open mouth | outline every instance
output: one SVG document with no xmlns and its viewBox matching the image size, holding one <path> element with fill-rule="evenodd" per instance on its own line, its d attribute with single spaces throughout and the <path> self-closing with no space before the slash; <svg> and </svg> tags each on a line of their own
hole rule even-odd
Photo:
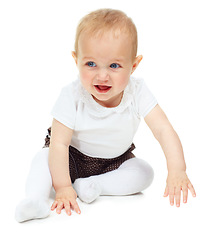
<svg viewBox="0 0 212 240">
<path fill-rule="evenodd" d="M 97 91 L 101 93 L 105 93 L 109 91 L 112 87 L 113 86 L 99 85 L 94 85 L 94 86 Z"/>
</svg>

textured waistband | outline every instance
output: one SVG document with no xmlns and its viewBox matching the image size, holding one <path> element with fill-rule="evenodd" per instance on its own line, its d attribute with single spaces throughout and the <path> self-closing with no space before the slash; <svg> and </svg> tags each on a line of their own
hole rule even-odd
<svg viewBox="0 0 212 240">
<path fill-rule="evenodd" d="M 69 152 L 70 154 L 73 153 L 85 161 L 115 161 L 121 159 L 119 158 L 124 159 L 122 158 L 132 152 L 135 148 L 135 147 L 134 143 L 132 143 L 129 149 L 125 152 L 119 156 L 118 156 L 114 158 L 106 158 L 92 157 L 84 154 L 77 149 L 70 145 L 69 148 Z"/>
</svg>

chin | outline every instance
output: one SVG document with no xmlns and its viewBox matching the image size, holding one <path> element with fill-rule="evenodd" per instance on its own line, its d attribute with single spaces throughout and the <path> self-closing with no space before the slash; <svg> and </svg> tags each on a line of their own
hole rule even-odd
<svg viewBox="0 0 212 240">
<path fill-rule="evenodd" d="M 94 95 L 93 93 L 92 96 L 96 99 L 100 101 L 109 101 L 111 98 L 106 97 L 102 96 L 96 96 L 96 94 Z"/>
</svg>

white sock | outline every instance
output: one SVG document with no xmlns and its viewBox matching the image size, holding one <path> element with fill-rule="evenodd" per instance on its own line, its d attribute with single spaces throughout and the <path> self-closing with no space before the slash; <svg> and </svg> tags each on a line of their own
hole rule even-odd
<svg viewBox="0 0 212 240">
<path fill-rule="evenodd" d="M 74 189 L 75 189 L 79 198 L 83 201 L 87 203 L 90 203 L 94 201 L 100 194 L 101 193 L 101 189 L 98 183 L 98 182 L 92 180 L 92 177 L 87 177 L 89 178 L 82 178 L 76 179 L 73 185 Z"/>
<path fill-rule="evenodd" d="M 26 183 L 26 198 L 17 205 L 15 215 L 15 219 L 19 222 L 25 221 L 38 218 L 43 218 L 47 217 L 50 213 L 50 207 L 48 203 L 49 194 L 52 186 L 52 182 L 51 175 L 49 170 L 48 161 L 48 156 L 49 148 L 42 148 L 36 155 L 33 159 L 32 162 L 29 174 L 28 175 Z"/>
<path fill-rule="evenodd" d="M 50 213 L 49 206 L 48 202 L 42 199 L 27 198 L 23 200 L 22 200 L 16 208 L 15 218 L 18 222 L 22 222 L 34 219 L 44 218 L 48 216 Z"/>
<path fill-rule="evenodd" d="M 95 200 L 98 196 L 103 195 L 128 195 L 140 192 L 147 188 L 152 182 L 154 175 L 153 169 L 148 163 L 143 160 L 137 158 L 133 158 L 126 161 L 116 170 L 99 175 L 92 176 L 87 178 L 80 178 L 75 181 L 73 185 L 80 199 L 85 202 L 89 203 Z"/>
</svg>

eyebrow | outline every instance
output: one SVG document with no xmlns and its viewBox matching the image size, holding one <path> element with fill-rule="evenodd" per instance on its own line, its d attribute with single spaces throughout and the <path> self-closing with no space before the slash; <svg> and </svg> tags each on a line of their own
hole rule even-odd
<svg viewBox="0 0 212 240">
<path fill-rule="evenodd" d="M 123 62 L 124 60 L 124 58 L 118 58 L 113 60 L 116 62 Z"/>
<path fill-rule="evenodd" d="M 115 58 L 110 61 L 112 62 L 124 62 L 124 58 Z M 95 62 L 95 58 L 91 57 L 86 57 L 82 58 L 83 61 L 88 60 L 94 60 Z"/>
<path fill-rule="evenodd" d="M 81 59 L 84 60 L 92 60 L 90 59 L 94 60 L 94 58 L 92 57 L 85 57 Z"/>
</svg>

